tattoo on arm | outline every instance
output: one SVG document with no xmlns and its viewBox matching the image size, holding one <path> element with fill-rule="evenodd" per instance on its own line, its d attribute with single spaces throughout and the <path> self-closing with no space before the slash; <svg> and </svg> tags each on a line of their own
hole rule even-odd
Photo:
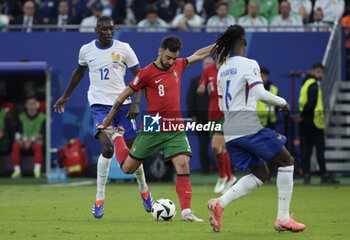
<svg viewBox="0 0 350 240">
<path fill-rule="evenodd" d="M 119 110 L 122 105 L 122 103 L 118 101 L 118 98 L 113 105 L 113 107 L 117 112 Z"/>
</svg>

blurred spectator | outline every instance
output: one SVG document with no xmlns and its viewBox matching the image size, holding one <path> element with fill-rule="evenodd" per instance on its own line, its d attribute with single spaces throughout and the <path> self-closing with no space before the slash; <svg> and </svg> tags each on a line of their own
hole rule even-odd
<svg viewBox="0 0 350 240">
<path fill-rule="evenodd" d="M 171 22 L 176 15 L 176 12 L 179 6 L 179 2 L 176 0 L 160 0 L 155 4 L 158 14 L 159 17 L 168 23 L 172 23 Z"/>
<path fill-rule="evenodd" d="M 260 11 L 259 13 L 268 20 L 268 21 L 270 24 L 274 17 L 278 15 L 279 5 L 278 0 L 249 0 L 252 1 L 257 2 L 259 5 Z"/>
<path fill-rule="evenodd" d="M 23 15 L 22 15 L 15 17 L 12 23 L 14 25 L 22 25 L 22 31 L 31 32 L 32 30 L 33 25 L 39 24 L 43 24 L 42 23 L 41 19 L 36 16 L 35 13 L 35 4 L 31 1 L 27 1 L 24 3 L 23 10 Z"/>
<path fill-rule="evenodd" d="M 297 26 L 303 26 L 303 23 L 300 16 L 296 14 L 291 13 L 291 6 L 289 2 L 287 1 L 282 1 L 280 5 L 280 10 L 281 14 L 275 17 L 272 21 L 270 25 L 275 27 L 278 26 L 282 28 L 272 28 L 271 31 L 303 31 L 303 29 Z"/>
<path fill-rule="evenodd" d="M 9 17 L 10 22 L 12 22 L 14 20 L 15 16 L 18 16 L 22 14 L 22 10 L 24 2 L 23 0 L 0 0 L 0 2 L 3 7 L 3 13 Z"/>
<path fill-rule="evenodd" d="M 6 15 L 2 13 L 4 13 L 3 10 L 3 6 L 0 2 L 0 29 L 6 27 L 9 23 L 9 17 Z"/>
<path fill-rule="evenodd" d="M 99 2 L 96 2 L 92 7 L 92 9 L 93 15 L 89 17 L 83 19 L 80 25 L 79 31 L 82 32 L 94 32 L 98 18 L 102 16 L 103 9 L 103 5 Z"/>
<path fill-rule="evenodd" d="M 195 7 L 196 13 L 200 16 L 205 20 L 209 19 L 211 17 L 215 14 L 215 1 L 213 0 L 187 0 L 188 3 L 192 3 Z"/>
<path fill-rule="evenodd" d="M 15 137 L 15 141 L 12 146 L 12 158 L 14 166 L 14 171 L 11 177 L 13 178 L 17 178 L 21 177 L 20 160 L 20 155 L 21 149 L 29 150 L 32 149 L 34 153 L 34 175 L 37 179 L 41 176 L 41 165 L 43 158 L 43 153 L 42 149 L 44 137 L 45 125 L 45 121 L 46 117 L 44 113 L 38 111 L 39 107 L 39 103 L 34 96 L 30 96 L 26 98 L 25 105 L 25 111 L 18 115 L 18 127 L 16 131 Z"/>
<path fill-rule="evenodd" d="M 115 24 L 119 24 L 131 25 L 136 24 L 136 19 L 134 14 L 131 8 L 132 0 L 117 0 L 115 3 L 112 13 L 112 20 L 113 18 Z"/>
<path fill-rule="evenodd" d="M 321 8 L 317 8 L 314 12 L 313 17 L 313 22 L 307 25 L 309 27 L 313 27 L 309 29 L 307 27 L 307 30 L 316 31 L 329 31 L 330 29 L 330 23 L 323 21 L 323 12 Z"/>
<path fill-rule="evenodd" d="M 87 9 L 85 0 L 69 0 L 68 3 L 69 3 L 70 11 L 70 16 L 74 19 L 80 23 L 82 20 L 83 19 L 85 18 Z"/>
<path fill-rule="evenodd" d="M 224 2 L 218 2 L 215 7 L 216 11 L 216 15 L 215 15 L 208 19 L 206 26 L 207 26 L 206 31 L 208 32 L 221 31 L 225 31 L 228 26 L 231 25 L 235 24 L 235 19 L 232 15 L 228 14 L 228 4 Z"/>
<path fill-rule="evenodd" d="M 59 0 L 33 0 L 36 6 L 36 15 L 41 19 L 44 24 L 48 24 L 52 18 L 54 18 L 57 11 L 57 6 L 59 2 Z"/>
<path fill-rule="evenodd" d="M 259 14 L 259 6 L 257 2 L 250 1 L 248 5 L 248 14 L 240 18 L 239 19 L 238 24 L 242 26 L 248 31 L 267 31 L 268 29 L 268 23 L 267 19 L 260 15 Z"/>
<path fill-rule="evenodd" d="M 163 32 L 167 31 L 168 24 L 163 20 L 158 17 L 157 11 L 152 9 L 153 10 L 149 10 L 147 14 L 145 19 L 139 22 L 137 26 L 138 26 L 138 31 L 149 32 Z"/>
<path fill-rule="evenodd" d="M 343 14 L 344 10 L 345 4 L 344 0 L 316 0 L 314 6 L 314 12 L 317 8 L 321 8 L 323 12 L 324 16 L 324 17 L 323 21 L 328 22 L 333 24 L 333 23 L 336 19 L 337 18 L 341 18 Z"/>
<path fill-rule="evenodd" d="M 195 28 L 201 27 L 203 23 L 203 20 L 199 15 L 195 14 L 195 10 L 194 5 L 190 3 L 186 3 L 184 7 L 183 14 L 177 15 L 173 21 L 172 25 L 180 30 L 185 30 L 183 31 L 189 30 Z"/>
<path fill-rule="evenodd" d="M 90 8 L 97 2 L 100 2 L 103 6 L 103 11 L 102 15 L 105 16 L 109 16 L 109 18 L 112 14 L 112 7 L 110 1 L 111 0 L 89 0 L 87 4 L 87 7 Z"/>
<path fill-rule="evenodd" d="M 229 14 L 235 17 L 235 21 L 236 20 L 240 19 L 238 18 L 244 15 L 246 11 L 246 4 L 244 0 L 224 0 L 222 1 L 228 3 L 228 10 Z"/>
<path fill-rule="evenodd" d="M 291 7 L 291 12 L 295 14 L 297 14 L 302 18 L 303 22 L 307 23 L 312 10 L 312 4 L 310 0 L 288 0 L 289 3 L 290 1 Z"/>
<path fill-rule="evenodd" d="M 7 154 L 9 153 L 11 143 L 11 139 L 10 124 L 8 114 L 8 109 L 4 108 L 2 109 L 0 109 L 0 155 Z"/>
<path fill-rule="evenodd" d="M 50 24 L 53 24 L 58 26 L 57 30 L 64 31 L 66 31 L 66 26 L 70 24 L 78 24 L 80 23 L 78 19 L 76 18 L 72 18 L 69 14 L 69 5 L 67 1 L 65 0 L 61 0 L 58 5 L 58 13 L 57 17 L 53 18 L 50 22 Z"/>
<path fill-rule="evenodd" d="M 208 123 L 209 96 L 207 91 L 202 95 L 197 95 L 197 90 L 201 76 L 198 76 L 191 79 L 190 85 L 187 92 L 186 101 L 189 116 L 193 122 L 204 124 Z M 199 144 L 199 152 L 200 160 L 202 168 L 201 169 L 201 173 L 205 174 L 209 174 L 210 163 L 210 159 L 208 153 L 208 144 L 210 139 L 208 131 L 197 131 L 197 135 Z M 202 71 L 208 66 L 215 63 L 212 57 L 208 57 L 202 61 Z"/>
<path fill-rule="evenodd" d="M 345 45 L 347 58 L 346 56 L 346 80 L 350 81 L 350 6 L 349 4 L 347 14 L 343 17 L 341 23 L 344 26 L 348 26 L 344 28 L 346 38 Z"/>
</svg>

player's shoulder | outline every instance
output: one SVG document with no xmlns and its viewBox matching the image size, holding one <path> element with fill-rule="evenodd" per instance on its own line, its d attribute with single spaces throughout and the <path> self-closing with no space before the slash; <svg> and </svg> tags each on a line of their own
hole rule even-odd
<svg viewBox="0 0 350 240">
<path fill-rule="evenodd" d="M 81 46 L 80 51 L 81 51 L 83 52 L 88 50 L 95 46 L 96 42 L 96 40 L 92 40 L 91 42 L 84 44 Z"/>
</svg>

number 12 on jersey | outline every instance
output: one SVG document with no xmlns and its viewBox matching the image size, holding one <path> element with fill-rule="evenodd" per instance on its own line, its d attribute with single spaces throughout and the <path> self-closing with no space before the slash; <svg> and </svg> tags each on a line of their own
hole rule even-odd
<svg viewBox="0 0 350 240">
<path fill-rule="evenodd" d="M 225 100 L 226 109 L 229 110 L 229 101 L 233 100 L 232 99 L 232 97 L 230 93 L 229 92 L 230 81 L 229 79 L 226 83 L 226 87 Z"/>
<path fill-rule="evenodd" d="M 99 70 L 101 75 L 101 80 L 109 80 L 108 73 L 109 75 L 109 69 L 108 68 L 104 68 Z"/>
</svg>

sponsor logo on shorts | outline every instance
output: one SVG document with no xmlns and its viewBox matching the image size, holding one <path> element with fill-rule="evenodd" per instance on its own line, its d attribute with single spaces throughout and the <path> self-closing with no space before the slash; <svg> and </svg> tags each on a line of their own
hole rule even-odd
<svg viewBox="0 0 350 240">
<path fill-rule="evenodd" d="M 282 136 L 280 135 L 276 138 L 279 140 L 283 139 L 282 138 Z"/>
<path fill-rule="evenodd" d="M 136 146 L 132 148 L 132 152 L 135 152 L 136 150 Z"/>
</svg>

